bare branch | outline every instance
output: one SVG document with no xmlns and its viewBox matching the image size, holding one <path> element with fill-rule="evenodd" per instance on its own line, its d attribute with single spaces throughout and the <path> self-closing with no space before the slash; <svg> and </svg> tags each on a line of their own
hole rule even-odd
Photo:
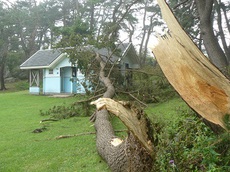
<svg viewBox="0 0 230 172">
<path fill-rule="evenodd" d="M 179 3 L 172 8 L 175 9 L 184 4 L 188 1 L 190 0 L 185 0 L 183 1 L 180 3 Z"/>
</svg>

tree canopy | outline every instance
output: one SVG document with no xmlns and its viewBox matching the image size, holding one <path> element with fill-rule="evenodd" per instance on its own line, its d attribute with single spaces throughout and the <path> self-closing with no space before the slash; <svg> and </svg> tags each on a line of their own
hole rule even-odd
<svg viewBox="0 0 230 172">
<path fill-rule="evenodd" d="M 15 71 L 20 63 L 29 57 L 35 52 L 40 49 L 54 48 L 59 47 L 74 47 L 88 45 L 92 45 L 99 48 L 106 47 L 112 50 L 116 48 L 116 44 L 123 42 L 133 42 L 136 48 L 139 58 L 139 64 L 143 67 L 148 63 L 149 49 L 151 45 L 150 38 L 158 33 L 162 33 L 161 28 L 167 29 L 160 18 L 160 11 L 156 1 L 150 0 L 140 0 L 130 1 L 117 0 L 113 1 L 107 0 L 49 0 L 39 1 L 21 0 L 10 2 L 2 0 L 0 5 L 1 11 L 0 15 L 1 21 L 0 27 L 1 31 L 0 49 L 2 53 L 0 58 L 2 67 L 1 68 L 1 89 L 4 89 L 4 79 L 6 76 L 5 72 L 10 69 Z M 210 59 L 218 68 L 225 69 L 229 64 L 229 35 L 230 31 L 229 20 L 229 2 L 221 0 L 203 1 L 189 1 L 169 0 L 168 2 L 173 12 L 184 29 L 197 44 L 200 49 L 207 53 Z M 209 9 L 209 14 L 202 13 L 207 10 L 202 9 L 205 3 L 205 9 Z M 12 59 L 16 59 L 17 63 L 12 63 Z M 74 56 L 77 54 L 72 52 Z M 19 55 L 12 55 L 15 53 Z"/>
</svg>

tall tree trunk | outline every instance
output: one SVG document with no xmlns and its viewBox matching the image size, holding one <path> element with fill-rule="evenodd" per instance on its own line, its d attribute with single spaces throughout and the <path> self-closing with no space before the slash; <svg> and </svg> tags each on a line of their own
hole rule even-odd
<svg viewBox="0 0 230 172">
<path fill-rule="evenodd" d="M 1 46 L 0 57 L 0 79 L 1 85 L 0 90 L 6 90 L 5 83 L 4 74 L 5 76 L 5 71 L 6 59 L 8 54 L 8 50 L 9 40 L 7 39 L 3 40 L 5 41 L 2 47 Z"/>
<path fill-rule="evenodd" d="M 133 26 L 132 22 L 129 22 L 129 24 L 131 28 L 129 28 L 129 34 L 128 32 L 129 38 L 129 42 L 132 42 L 133 37 L 135 29 L 134 24 Z"/>
<path fill-rule="evenodd" d="M 95 10 L 95 6 L 93 2 L 91 2 L 90 7 L 90 31 L 93 32 L 95 24 L 95 19 L 94 14 Z"/>
<path fill-rule="evenodd" d="M 138 54 L 140 58 L 140 65 L 143 66 L 146 56 L 145 58 L 143 54 L 144 48 L 144 41 L 146 38 L 147 29 L 146 29 L 147 27 L 146 26 L 147 10 L 147 3 L 149 2 L 145 1 L 144 6 L 144 13 L 142 22 L 143 28 L 143 33 L 140 45 Z"/>
<path fill-rule="evenodd" d="M 223 11 L 224 17 L 225 19 L 228 32 L 229 34 L 230 32 L 230 23 L 228 22 L 229 20 L 227 13 L 227 11 L 228 11 L 226 6 L 222 4 L 221 7 L 221 8 Z"/>
<path fill-rule="evenodd" d="M 228 63 L 229 65 L 230 55 L 230 49 L 229 49 L 225 39 L 225 37 L 222 25 L 222 18 L 220 5 L 222 5 L 218 3 L 217 0 L 215 0 L 215 4 L 217 13 L 217 22 L 219 30 L 219 34 L 222 42 L 223 47 L 226 57 Z"/>
<path fill-rule="evenodd" d="M 214 0 L 195 0 L 199 17 L 200 19 L 200 26 L 202 38 L 204 42 L 204 45 L 208 54 L 208 56 L 213 64 L 219 69 L 222 71 L 223 71 L 228 64 L 227 61 L 226 57 L 223 51 L 220 46 L 216 37 L 214 34 L 213 29 L 213 24 L 211 18 L 212 11 L 213 7 Z"/>
<path fill-rule="evenodd" d="M 154 25 L 153 26 L 153 21 L 154 17 L 156 14 L 157 13 L 153 14 L 150 18 L 150 23 L 148 29 L 147 28 L 146 38 L 143 49 L 142 61 L 141 65 L 145 65 L 147 57 L 148 48 L 148 44 L 149 42 L 150 36 L 152 33 Z"/>
<path fill-rule="evenodd" d="M 228 23 L 229 19 L 227 15 L 227 10 L 225 9 L 227 9 L 225 5 L 221 5 L 221 10 L 222 8 L 223 13 L 226 23 L 227 28 L 226 28 L 228 32 L 229 35 L 230 33 L 230 23 L 229 21 Z M 228 55 L 227 59 L 228 57 L 228 62 L 229 64 L 227 65 L 230 65 L 230 58 Z M 230 53 L 230 45 L 228 45 L 228 50 Z"/>
<path fill-rule="evenodd" d="M 4 63 L 1 63 L 0 68 L 0 79 L 1 85 L 0 90 L 6 90 L 4 77 L 5 65 Z"/>
<path fill-rule="evenodd" d="M 114 101 L 111 103 L 106 104 L 103 102 L 112 102 L 107 99 L 103 99 L 93 102 L 93 104 L 100 105 L 102 104 L 94 114 L 94 119 L 97 138 L 96 141 L 97 149 L 100 156 L 106 161 L 110 168 L 114 172 L 122 172 L 126 171 L 139 172 L 146 172 L 151 171 L 153 161 L 151 148 L 153 140 L 148 140 L 149 146 L 142 143 L 146 143 L 143 138 L 143 134 L 134 134 L 133 129 L 125 140 L 120 139 L 115 136 L 113 128 L 109 120 L 109 115 L 108 110 L 117 115 L 122 115 L 122 112 L 127 113 L 132 112 L 124 107 L 120 104 Z M 107 90 L 102 97 L 107 98 L 112 98 L 115 93 L 115 89 L 112 84 L 108 77 L 106 77 L 104 72 L 105 64 L 101 59 L 99 55 L 97 54 L 96 58 L 100 63 L 101 68 L 99 78 L 102 83 L 106 86 Z M 130 121 L 136 120 L 135 115 Z M 136 135 L 140 136 L 139 140 Z M 144 124 L 144 128 L 148 128 Z M 122 111 L 120 114 L 120 109 Z"/>
</svg>

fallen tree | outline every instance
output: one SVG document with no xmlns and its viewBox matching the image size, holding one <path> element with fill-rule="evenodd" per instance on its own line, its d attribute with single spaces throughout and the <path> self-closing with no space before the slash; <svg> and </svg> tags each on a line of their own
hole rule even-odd
<svg viewBox="0 0 230 172">
<path fill-rule="evenodd" d="M 110 168 L 114 172 L 122 172 L 126 171 L 139 172 L 146 172 L 151 171 L 154 157 L 153 143 L 154 143 L 152 127 L 150 122 L 143 112 L 137 109 L 128 103 L 122 102 L 117 102 L 111 99 L 115 95 L 115 90 L 109 78 L 105 76 L 104 68 L 106 63 L 101 59 L 99 54 L 97 54 L 96 58 L 99 63 L 101 68 L 99 77 L 100 81 L 104 84 L 107 89 L 102 98 L 91 103 L 97 106 L 97 110 L 91 118 L 94 123 L 96 131 L 96 143 L 98 152 L 101 157 L 106 161 Z M 123 123 L 127 126 L 128 130 L 128 136 L 123 140 L 115 136 L 113 128 L 109 120 L 109 112 L 115 115 L 120 118 Z"/>
<path fill-rule="evenodd" d="M 203 54 L 196 46 L 180 26 L 168 6 L 164 0 L 158 0 L 164 18 L 170 30 L 167 34 L 158 37 L 159 44 L 152 50 L 162 70 L 169 81 L 176 90 L 192 109 L 193 109 L 204 118 L 211 122 L 220 126 L 225 129 L 229 128 L 226 119 L 229 119 L 230 109 L 230 85 L 229 81 Z M 141 110 L 136 109 L 131 105 L 124 102 L 117 102 L 111 99 L 114 96 L 115 90 L 111 82 L 104 72 L 105 64 L 97 53 L 96 58 L 100 64 L 101 68 L 100 73 L 100 81 L 105 85 L 107 89 L 102 98 L 92 102 L 97 108 L 97 110 L 91 119 L 95 124 L 96 133 L 97 137 L 96 141 L 98 153 L 108 164 L 111 170 L 115 172 L 122 171 L 142 172 L 151 171 L 154 160 L 154 144 L 153 131 L 150 122 Z M 115 136 L 112 125 L 109 120 L 109 112 L 117 116 L 128 127 L 128 137 L 123 140 Z"/>
<path fill-rule="evenodd" d="M 181 27 L 168 6 L 164 0 L 158 0 L 162 13 L 164 19 L 170 31 L 166 35 L 157 37 L 159 42 L 152 50 L 163 72 L 171 84 L 192 109 L 193 109 L 200 115 L 204 118 L 211 122 L 220 126 L 223 128 L 227 129 L 229 124 L 225 119 L 229 119 L 230 109 L 230 82 L 208 59 L 197 47 Z"/>
</svg>

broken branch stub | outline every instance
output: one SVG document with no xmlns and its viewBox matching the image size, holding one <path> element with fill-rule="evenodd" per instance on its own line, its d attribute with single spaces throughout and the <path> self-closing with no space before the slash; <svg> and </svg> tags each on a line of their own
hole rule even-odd
<svg viewBox="0 0 230 172">
<path fill-rule="evenodd" d="M 134 108 L 125 107 L 123 102 L 117 102 L 109 98 L 100 98 L 97 100 L 90 103 L 96 105 L 97 110 L 107 109 L 108 111 L 118 117 L 126 126 L 133 134 L 142 144 L 148 151 L 151 155 L 153 152 L 153 137 L 151 131 L 150 133 L 151 124 L 150 122 L 144 114 L 138 110 Z"/>
<path fill-rule="evenodd" d="M 163 37 L 158 37 L 159 43 L 152 50 L 163 72 L 168 80 L 175 89 L 187 103 L 188 105 L 204 118 L 226 129 L 225 122 L 224 124 L 223 120 L 226 114 L 230 114 L 230 82 L 208 59 L 198 48 L 189 37 L 181 27 L 168 6 L 164 0 L 158 0 L 164 20 L 166 21 L 167 25 L 171 32 Z"/>
</svg>

